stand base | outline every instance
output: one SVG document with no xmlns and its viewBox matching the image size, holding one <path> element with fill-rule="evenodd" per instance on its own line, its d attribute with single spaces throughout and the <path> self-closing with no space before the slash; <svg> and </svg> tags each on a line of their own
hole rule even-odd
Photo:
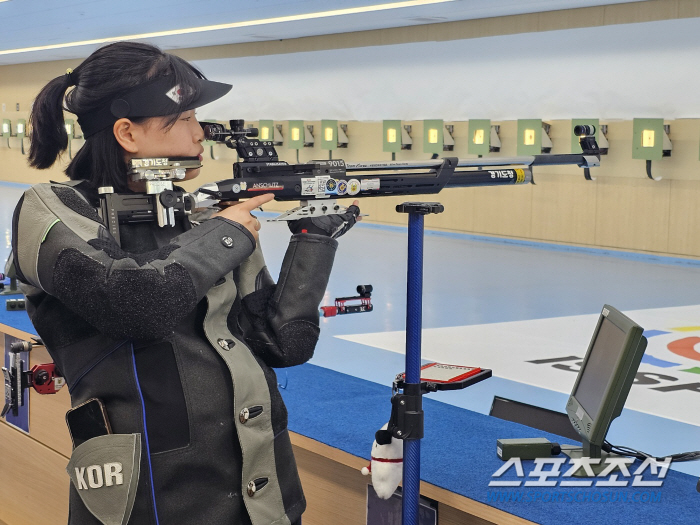
<svg viewBox="0 0 700 525">
<path fill-rule="evenodd" d="M 596 464 L 588 463 L 593 473 L 592 475 L 586 472 L 585 468 L 580 468 L 573 473 L 573 477 L 593 477 L 598 476 L 601 472 L 609 467 L 609 464 L 605 460 L 609 458 L 622 458 L 626 456 L 601 451 L 601 455 L 600 462 Z M 584 456 L 582 447 L 578 447 L 567 445 L 561 445 L 562 453 L 573 459 L 579 459 L 587 456 Z M 617 465 L 610 473 L 616 472 L 620 468 Z"/>
<path fill-rule="evenodd" d="M 0 291 L 0 295 L 21 295 L 22 293 L 19 287 L 18 279 L 15 277 L 11 277 L 9 285 L 7 283 Z M 3 274 L 3 281 L 7 277 Z M 11 270 L 14 272 L 14 269 Z"/>
</svg>

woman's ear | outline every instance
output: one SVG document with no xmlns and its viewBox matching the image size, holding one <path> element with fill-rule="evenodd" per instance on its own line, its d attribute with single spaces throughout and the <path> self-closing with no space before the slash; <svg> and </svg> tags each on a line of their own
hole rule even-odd
<svg viewBox="0 0 700 525">
<path fill-rule="evenodd" d="M 113 132 L 117 141 L 126 152 L 134 154 L 138 153 L 138 136 L 140 131 L 135 123 L 126 118 L 121 118 L 115 122 L 113 126 Z"/>
</svg>

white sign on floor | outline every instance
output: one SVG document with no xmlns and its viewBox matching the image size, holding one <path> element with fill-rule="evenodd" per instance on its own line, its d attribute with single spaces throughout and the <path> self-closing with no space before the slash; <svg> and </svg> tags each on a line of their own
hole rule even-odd
<svg viewBox="0 0 700 525">
<path fill-rule="evenodd" d="M 423 330 L 422 347 L 422 359 L 458 365 L 479 366 L 492 369 L 495 376 L 563 393 L 569 395 L 597 322 L 598 314 L 467 326 L 427 329 Z M 644 328 L 648 341 L 647 349 L 626 404 L 626 408 L 695 425 L 700 426 L 700 355 L 694 345 L 700 349 L 700 305 L 693 306 L 627 311 L 623 312 Z M 341 339 L 401 354 L 405 353 L 405 331 L 337 336 Z"/>
</svg>

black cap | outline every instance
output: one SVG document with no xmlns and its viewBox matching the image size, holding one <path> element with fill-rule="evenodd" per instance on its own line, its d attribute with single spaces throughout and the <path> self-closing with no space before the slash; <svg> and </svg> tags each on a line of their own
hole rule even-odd
<svg viewBox="0 0 700 525">
<path fill-rule="evenodd" d="M 105 128 L 110 126 L 120 118 L 155 117 L 175 114 L 200 107 L 222 97 L 232 89 L 232 85 L 201 79 L 188 79 L 188 84 L 196 84 L 196 90 L 198 94 L 190 103 L 183 106 L 181 100 L 184 94 L 182 90 L 189 89 L 189 85 L 182 88 L 180 84 L 175 85 L 175 80 L 170 76 L 164 76 L 136 86 L 126 91 L 108 105 L 88 113 L 78 116 L 78 121 L 86 138 Z"/>
</svg>

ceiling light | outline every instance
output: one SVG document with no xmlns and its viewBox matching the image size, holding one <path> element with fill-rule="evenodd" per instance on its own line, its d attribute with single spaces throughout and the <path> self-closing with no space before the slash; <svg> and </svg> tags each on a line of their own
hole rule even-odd
<svg viewBox="0 0 700 525">
<path fill-rule="evenodd" d="M 435 23 L 439 23 L 447 21 L 446 17 L 433 16 L 435 17 L 409 17 L 405 19 L 408 20 L 419 23 L 426 24 Z"/>
<path fill-rule="evenodd" d="M 188 34 L 272 24 L 299 21 L 390 10 L 451 2 L 456 0 L 409 0 L 400 2 L 391 2 L 352 8 L 330 10 L 294 15 L 221 24 L 147 33 L 126 35 L 49 45 L 5 50 L 0 51 L 0 56 L 12 54 L 46 50 L 60 49 L 79 46 L 101 44 L 124 40 L 138 40 L 168 36 Z"/>
</svg>

